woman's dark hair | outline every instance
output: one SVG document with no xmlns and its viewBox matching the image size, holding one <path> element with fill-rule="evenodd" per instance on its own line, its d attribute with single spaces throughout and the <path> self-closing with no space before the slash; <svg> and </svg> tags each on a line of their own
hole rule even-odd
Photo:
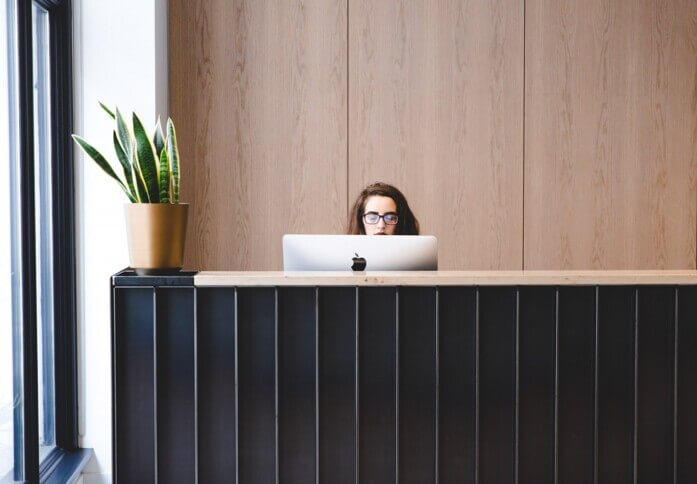
<svg viewBox="0 0 697 484">
<path fill-rule="evenodd" d="M 395 187 L 385 183 L 377 182 L 366 187 L 360 194 L 354 204 L 349 216 L 349 224 L 347 233 L 357 235 L 366 233 L 363 222 L 363 218 L 366 201 L 370 196 L 383 196 L 391 198 L 396 203 L 398 218 L 398 222 L 395 235 L 419 235 L 419 224 L 416 218 L 410 209 L 407 201 L 403 194 Z"/>
</svg>

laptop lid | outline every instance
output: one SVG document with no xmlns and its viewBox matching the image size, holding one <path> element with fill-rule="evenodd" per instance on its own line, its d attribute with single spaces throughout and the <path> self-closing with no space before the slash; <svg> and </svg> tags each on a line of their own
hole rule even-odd
<svg viewBox="0 0 697 484">
<path fill-rule="evenodd" d="M 402 235 L 384 236 L 285 234 L 283 238 L 283 258 L 285 271 L 350 271 L 354 267 L 360 267 L 362 258 L 365 262 L 365 271 L 404 271 L 437 270 L 437 239 L 433 236 L 406 236 Z"/>
</svg>

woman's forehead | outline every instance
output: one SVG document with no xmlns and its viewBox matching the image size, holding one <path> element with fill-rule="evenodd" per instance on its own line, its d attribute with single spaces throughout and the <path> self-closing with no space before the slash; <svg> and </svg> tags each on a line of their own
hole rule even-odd
<svg viewBox="0 0 697 484">
<path fill-rule="evenodd" d="M 383 213 L 398 210 L 395 201 L 391 198 L 386 196 L 376 195 L 371 195 L 366 200 L 364 211 L 375 211 Z"/>
</svg>

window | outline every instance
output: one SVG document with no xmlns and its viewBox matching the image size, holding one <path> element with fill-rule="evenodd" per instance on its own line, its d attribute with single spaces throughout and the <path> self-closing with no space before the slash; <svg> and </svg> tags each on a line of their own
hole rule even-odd
<svg viewBox="0 0 697 484">
<path fill-rule="evenodd" d="M 66 465 L 88 458 L 88 453 L 77 449 L 75 321 L 73 169 L 70 135 L 72 128 L 71 43 L 71 6 L 69 0 L 0 0 L 0 68 L 0 192 L 4 198 L 0 204 L 0 398 L 0 483 L 19 481 L 35 482 L 67 472 Z"/>
</svg>

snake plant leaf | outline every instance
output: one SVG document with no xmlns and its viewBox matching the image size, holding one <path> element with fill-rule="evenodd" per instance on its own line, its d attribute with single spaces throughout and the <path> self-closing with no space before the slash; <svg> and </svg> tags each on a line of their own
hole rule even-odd
<svg viewBox="0 0 697 484">
<path fill-rule="evenodd" d="M 97 165 L 118 183 L 127 195 L 130 201 L 135 201 L 134 197 L 116 174 L 109 163 L 99 151 L 78 135 L 71 135 L 75 141 L 84 151 L 88 155 L 97 163 Z"/>
<path fill-rule="evenodd" d="M 172 193 L 172 203 L 179 203 L 180 185 L 179 154 L 177 142 L 175 126 L 171 118 L 168 118 L 167 125 L 167 136 L 166 141 L 168 157 L 171 163 Z"/>
<path fill-rule="evenodd" d="M 149 203 L 159 203 L 158 168 L 155 158 L 153 145 L 136 113 L 133 113 L 133 129 L 136 142 L 136 155 L 137 163 L 142 175 L 149 199 Z"/>
<path fill-rule="evenodd" d="M 153 138 L 153 143 L 155 148 L 156 156 L 159 159 L 165 143 L 163 132 L 162 130 L 159 116 L 158 115 L 155 131 Z"/>
<path fill-rule="evenodd" d="M 116 132 L 113 132 L 113 139 L 114 147 L 117 157 L 119 161 L 122 166 L 127 185 L 133 198 L 137 198 L 137 193 L 134 186 L 133 182 L 132 171 L 131 163 L 122 146 L 118 139 Z"/>
<path fill-rule="evenodd" d="M 113 119 L 115 119 L 115 115 L 106 105 L 101 102 L 99 102 L 100 107 Z"/>
<path fill-rule="evenodd" d="M 132 147 L 133 143 L 133 139 L 128 128 L 128 126 L 124 118 L 117 107 L 116 110 L 116 132 L 120 143 L 129 159 L 132 159 L 133 152 Z"/>
<path fill-rule="evenodd" d="M 170 203 L 170 177 L 169 162 L 168 158 L 167 151 L 163 149 L 160 155 L 159 184 L 159 191 L 160 203 Z"/>
<path fill-rule="evenodd" d="M 150 201 L 148 195 L 146 187 L 144 182 L 143 177 L 138 165 L 135 161 L 132 161 L 131 165 L 133 172 L 133 177 L 134 177 L 137 190 L 137 194 L 140 202 L 143 203 L 147 203 Z M 133 147 L 133 152 L 135 152 L 135 147 Z"/>
</svg>

